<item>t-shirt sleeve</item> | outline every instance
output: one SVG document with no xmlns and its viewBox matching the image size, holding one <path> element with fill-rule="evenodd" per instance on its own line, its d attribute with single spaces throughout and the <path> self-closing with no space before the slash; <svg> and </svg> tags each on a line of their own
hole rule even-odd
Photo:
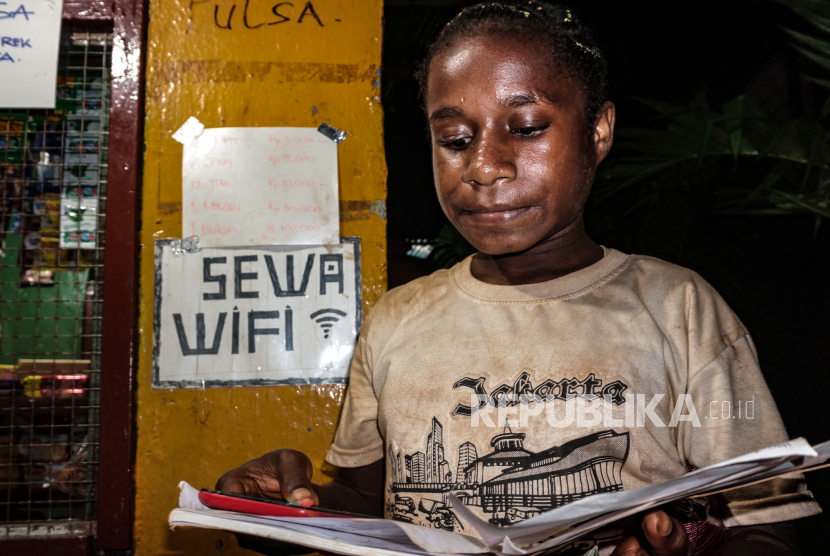
<svg viewBox="0 0 830 556">
<path fill-rule="evenodd" d="M 365 322 L 357 343 L 350 368 L 350 379 L 339 423 L 334 440 L 326 455 L 326 461 L 335 466 L 349 468 L 364 466 L 380 460 L 384 454 L 384 443 L 378 428 L 378 402 L 373 386 L 373 376 L 370 362 L 371 354 L 367 338 L 370 334 L 371 314 Z"/>
<path fill-rule="evenodd" d="M 688 391 L 698 414 L 698 423 L 687 421 L 679 428 L 678 448 L 693 467 L 703 467 L 786 441 L 789 437 L 759 367 L 756 350 L 750 337 L 745 333 L 690 376 Z M 727 527 L 752 525 L 785 521 L 813 515 L 821 511 L 807 487 L 802 474 L 793 474 L 787 476 L 723 493 L 712 498 L 712 509 Z"/>
</svg>

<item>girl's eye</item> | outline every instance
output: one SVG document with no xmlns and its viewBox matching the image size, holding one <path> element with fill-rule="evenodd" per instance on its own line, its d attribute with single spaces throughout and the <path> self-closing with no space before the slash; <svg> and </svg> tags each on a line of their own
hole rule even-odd
<svg viewBox="0 0 830 556">
<path fill-rule="evenodd" d="M 512 128 L 510 132 L 521 137 L 530 137 L 538 135 L 549 127 L 549 123 L 537 126 Z"/>
<path fill-rule="evenodd" d="M 468 137 L 463 137 L 452 140 L 446 141 L 440 141 L 442 147 L 454 150 L 460 150 L 464 148 L 469 144 L 471 139 Z"/>
</svg>

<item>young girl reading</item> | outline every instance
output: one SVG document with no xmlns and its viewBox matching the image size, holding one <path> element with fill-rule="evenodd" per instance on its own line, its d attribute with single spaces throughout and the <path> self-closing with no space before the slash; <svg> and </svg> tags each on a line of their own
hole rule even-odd
<svg viewBox="0 0 830 556">
<path fill-rule="evenodd" d="M 379 515 L 471 534 L 445 504 L 447 492 L 456 494 L 483 517 L 507 525 L 594 493 L 635 489 L 672 479 L 688 471 L 787 440 L 787 435 L 758 366 L 755 348 L 745 328 L 714 290 L 694 272 L 652 258 L 626 254 L 596 245 L 585 232 L 582 215 L 596 169 L 612 147 L 616 107 L 608 101 L 606 60 L 572 10 L 535 0 L 482 3 L 464 10 L 444 29 L 430 48 L 420 75 L 432 142 L 436 190 L 446 216 L 478 252 L 455 267 L 409 283 L 384 295 L 367 317 L 355 350 L 344 408 L 327 460 L 341 469 L 335 483 L 311 485 L 311 463 L 300 451 L 276 450 L 223 475 L 217 489 Z M 726 527 L 719 554 L 786 554 L 794 550 L 785 527 L 766 525 L 816 513 L 818 508 L 799 476 L 709 500 L 708 523 Z M 682 523 L 658 509 L 644 516 L 640 533 L 612 540 L 602 553 L 687 555 L 694 548 Z M 744 411 L 723 416 L 723 403 Z"/>
</svg>

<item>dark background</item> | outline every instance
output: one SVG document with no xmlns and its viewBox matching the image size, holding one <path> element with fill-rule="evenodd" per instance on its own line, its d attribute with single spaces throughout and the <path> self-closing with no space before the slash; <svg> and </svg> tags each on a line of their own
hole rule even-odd
<svg viewBox="0 0 830 556">
<path fill-rule="evenodd" d="M 628 219 L 621 212 L 634 200 L 623 195 L 609 203 L 589 202 L 585 221 L 594 240 L 626 252 L 652 255 L 692 268 L 714 285 L 748 327 L 758 347 L 762 367 L 791 437 L 805 436 L 812 444 L 830 439 L 830 222 L 817 222 L 813 216 L 724 216 L 707 211 L 705 194 L 694 189 L 670 192 Z M 784 118 L 809 114 L 820 100 L 799 81 L 800 67 L 779 26 L 804 27 L 786 7 L 762 0 L 697 1 L 693 2 L 586 0 L 568 3 L 595 32 L 611 66 L 612 99 L 618 106 L 618 126 L 653 126 L 653 114 L 631 97 L 646 97 L 679 104 L 702 99 L 715 108 L 741 93 L 751 96 L 769 113 Z M 471 2 L 444 0 L 386 1 L 382 81 L 388 182 L 389 283 L 391 288 L 438 269 L 435 262 L 405 257 L 409 239 L 434 238 L 447 222 L 439 207 L 434 190 L 426 122 L 418 100 L 413 74 L 431 39 L 458 10 Z M 805 554 L 824 553 L 830 543 L 830 520 L 823 514 L 796 522 Z M 824 508 L 830 509 L 830 469 L 808 474 L 808 485 Z M 666 249 L 667 220 L 683 220 L 682 236 L 672 239 L 678 248 Z"/>
</svg>

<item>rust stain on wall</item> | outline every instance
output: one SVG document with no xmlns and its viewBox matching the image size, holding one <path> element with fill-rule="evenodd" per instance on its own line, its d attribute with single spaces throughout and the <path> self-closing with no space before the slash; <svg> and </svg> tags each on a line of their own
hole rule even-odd
<svg viewBox="0 0 830 556">
<path fill-rule="evenodd" d="M 166 61 L 156 60 L 152 65 L 150 71 L 155 73 L 153 78 L 158 81 L 168 83 L 236 82 L 241 83 L 249 79 L 264 80 L 267 76 L 270 82 L 283 83 L 348 83 L 373 81 L 376 75 L 377 65 L 333 63 L 271 62 L 211 60 L 174 60 Z"/>
<path fill-rule="evenodd" d="M 353 211 L 358 211 L 367 210 L 371 207 L 372 202 L 368 200 L 339 200 L 339 207 L 342 212 Z"/>
<path fill-rule="evenodd" d="M 159 215 L 169 215 L 176 214 L 181 212 L 182 204 L 181 202 L 166 202 L 162 203 L 157 203 L 157 210 Z"/>
<path fill-rule="evenodd" d="M 341 222 L 357 221 L 370 219 L 372 215 L 370 211 L 373 202 L 366 200 L 339 200 L 339 206 L 341 215 Z"/>
</svg>

